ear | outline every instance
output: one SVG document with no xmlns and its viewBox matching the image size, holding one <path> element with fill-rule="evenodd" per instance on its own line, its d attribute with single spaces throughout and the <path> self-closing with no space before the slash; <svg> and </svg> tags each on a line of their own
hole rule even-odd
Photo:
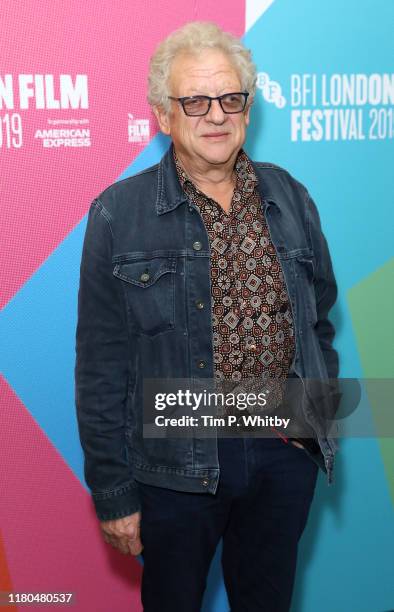
<svg viewBox="0 0 394 612">
<path fill-rule="evenodd" d="M 250 109 L 254 101 L 254 98 L 251 98 L 249 102 L 248 100 L 247 106 L 244 112 L 245 114 L 245 122 L 246 126 L 248 126 L 250 121 Z"/>
<path fill-rule="evenodd" d="M 151 107 L 157 119 L 161 132 L 165 134 L 166 135 L 170 135 L 171 131 L 170 127 L 170 123 L 168 114 L 165 110 L 161 105 L 157 106 Z"/>
</svg>

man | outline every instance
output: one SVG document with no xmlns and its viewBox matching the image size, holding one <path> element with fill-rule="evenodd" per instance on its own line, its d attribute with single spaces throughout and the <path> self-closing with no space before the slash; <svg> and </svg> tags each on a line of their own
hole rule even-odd
<svg viewBox="0 0 394 612">
<path fill-rule="evenodd" d="M 290 608 L 296 565 L 297 545 L 305 526 L 320 464 L 331 482 L 336 444 L 324 434 L 322 403 L 314 401 L 307 381 L 336 379 L 339 361 L 332 345 L 334 330 L 327 316 L 336 298 L 336 286 L 326 243 L 315 206 L 307 190 L 286 171 L 271 164 L 252 162 L 243 150 L 257 76 L 250 55 L 239 40 L 210 23 L 193 22 L 184 26 L 161 43 L 151 60 L 148 97 L 162 132 L 173 140 L 161 163 L 105 189 L 91 204 L 82 255 L 77 336 L 76 401 L 80 435 L 85 455 L 85 473 L 105 540 L 124 553 L 143 554 L 142 602 L 146 612 L 190 612 L 200 610 L 209 567 L 219 541 L 223 538 L 222 568 L 231 611 L 284 611 Z M 269 438 L 235 435 L 227 439 L 189 431 L 184 437 L 143 436 L 143 382 L 149 379 L 189 379 L 239 384 L 247 380 L 282 380 L 287 377 L 303 381 L 302 415 L 311 432 L 296 442 L 274 430 Z"/>
</svg>

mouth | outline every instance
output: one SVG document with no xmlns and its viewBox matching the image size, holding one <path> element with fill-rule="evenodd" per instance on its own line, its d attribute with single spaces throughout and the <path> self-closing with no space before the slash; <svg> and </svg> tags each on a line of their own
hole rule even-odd
<svg viewBox="0 0 394 612">
<path fill-rule="evenodd" d="M 219 133 L 211 133 L 203 134 L 202 136 L 205 138 L 212 139 L 219 138 L 223 138 L 229 135 L 229 133 L 227 132 L 221 132 Z"/>
</svg>

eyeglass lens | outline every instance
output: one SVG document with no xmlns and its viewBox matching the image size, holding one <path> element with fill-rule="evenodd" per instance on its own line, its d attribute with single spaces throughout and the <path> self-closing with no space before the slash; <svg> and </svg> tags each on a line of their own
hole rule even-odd
<svg viewBox="0 0 394 612">
<path fill-rule="evenodd" d="M 235 94 L 227 94 L 220 98 L 219 101 L 224 112 L 231 113 L 241 112 L 243 110 L 245 102 L 245 96 L 241 93 L 237 93 Z M 203 96 L 197 96 L 183 101 L 185 112 L 190 115 L 198 115 L 207 113 L 210 105 L 210 99 Z"/>
</svg>

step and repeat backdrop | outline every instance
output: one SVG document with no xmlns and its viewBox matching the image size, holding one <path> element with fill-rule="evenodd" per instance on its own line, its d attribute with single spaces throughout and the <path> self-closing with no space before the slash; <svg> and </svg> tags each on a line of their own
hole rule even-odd
<svg viewBox="0 0 394 612">
<path fill-rule="evenodd" d="M 0 159 L 1 165 L 0 272 L 0 591 L 74 593 L 74 611 L 142 610 L 139 593 L 142 560 L 122 555 L 103 542 L 83 474 L 83 459 L 78 436 L 74 400 L 75 331 L 80 258 L 88 208 L 94 197 L 110 184 L 157 162 L 170 142 L 161 136 L 146 100 L 147 62 L 157 43 L 170 32 L 190 20 L 211 20 L 242 38 L 253 54 L 258 70 L 258 85 L 246 150 L 253 159 L 282 165 L 307 186 L 320 211 L 323 228 L 329 243 L 339 287 L 339 299 L 331 314 L 338 330 L 336 345 L 341 357 L 341 378 L 394 378 L 394 270 L 393 209 L 394 70 L 392 40 L 394 4 L 387 1 L 245 0 L 233 3 L 205 0 L 108 2 L 3 0 L 0 7 Z M 309 521 L 301 541 L 292 612 L 382 612 L 394 609 L 394 592 L 392 554 L 394 547 L 394 438 L 371 436 L 341 440 L 336 462 L 335 485 L 330 488 L 321 472 Z M 209 576 L 203 611 L 226 612 L 228 608 L 220 567 L 220 547 Z M 371 402 L 370 411 L 372 422 L 380 408 Z M 1 609 L 19 609 L 21 602 Z"/>
</svg>

